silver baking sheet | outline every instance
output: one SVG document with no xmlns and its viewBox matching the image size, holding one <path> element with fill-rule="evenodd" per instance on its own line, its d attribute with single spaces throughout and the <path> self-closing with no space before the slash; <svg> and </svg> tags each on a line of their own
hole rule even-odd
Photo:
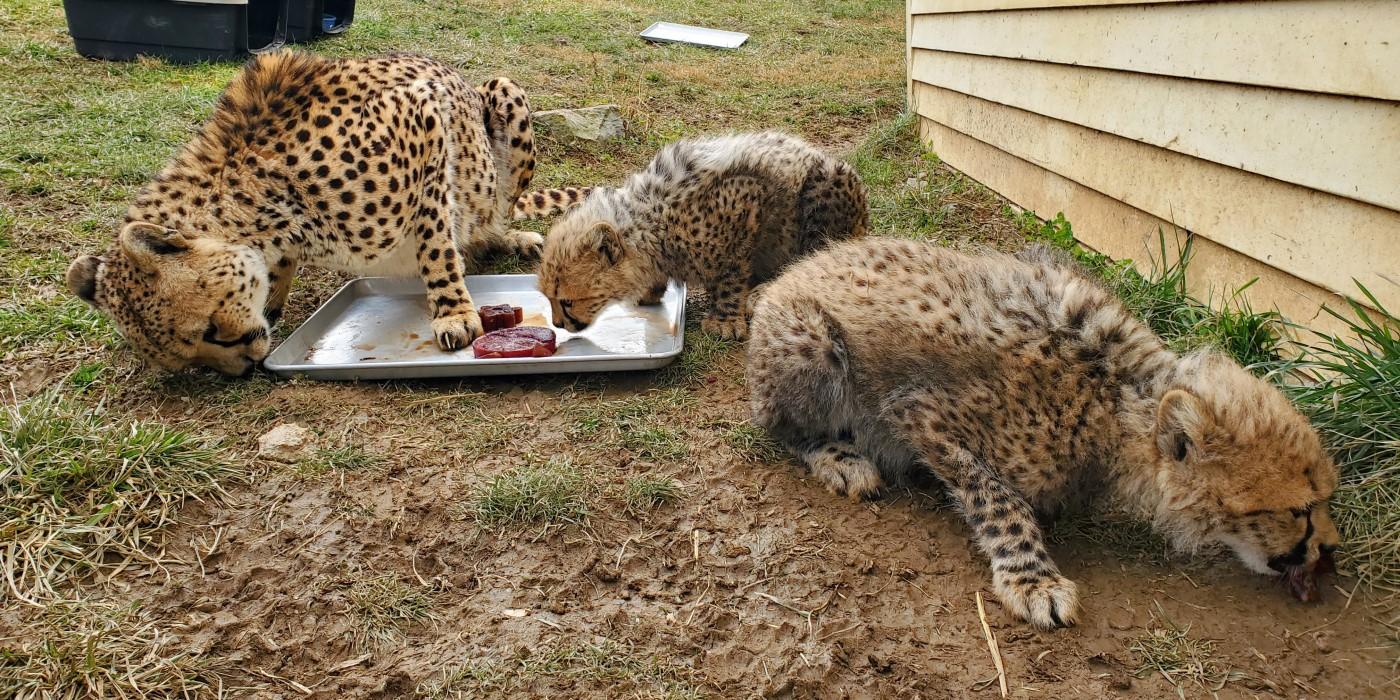
<svg viewBox="0 0 1400 700">
<path fill-rule="evenodd" d="M 424 288 L 420 279 L 362 278 L 347 283 L 267 357 L 263 367 L 279 375 L 331 380 L 385 379 L 617 371 L 654 369 L 668 364 L 683 350 L 686 286 L 673 281 L 659 306 L 615 304 L 604 310 L 588 328 L 578 334 L 554 327 L 559 352 L 547 358 L 476 359 L 470 348 L 453 352 L 439 350 L 431 331 Z M 477 306 L 507 303 L 522 307 L 525 325 L 551 327 L 549 300 L 537 290 L 535 275 L 470 275 L 465 282 Z"/>
<path fill-rule="evenodd" d="M 672 42 L 687 43 L 717 48 L 733 49 L 739 47 L 749 38 L 749 34 L 667 22 L 655 22 L 639 34 L 648 41 L 668 43 Z"/>
</svg>

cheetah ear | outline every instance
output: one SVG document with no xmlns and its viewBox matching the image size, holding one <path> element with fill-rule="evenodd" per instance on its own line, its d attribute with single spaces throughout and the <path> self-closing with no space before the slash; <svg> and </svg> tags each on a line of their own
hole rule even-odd
<svg viewBox="0 0 1400 700">
<path fill-rule="evenodd" d="M 1186 390 L 1174 389 L 1164 395 L 1158 407 L 1156 433 L 1157 445 L 1162 455 L 1179 464 L 1193 463 L 1200 458 L 1205 435 L 1212 421 L 1205 406 L 1198 397 Z"/>
<path fill-rule="evenodd" d="M 623 255 L 625 248 L 625 244 L 621 234 L 617 229 L 607 222 L 599 222 L 593 227 L 592 234 L 597 240 L 597 248 L 600 253 L 607 257 L 610 265 L 616 265 Z"/>
<path fill-rule="evenodd" d="M 88 255 L 79 257 L 72 262 L 66 273 L 66 281 L 69 288 L 75 295 L 90 305 L 97 306 L 96 297 L 98 282 L 98 270 L 103 261 L 97 257 Z"/>
<path fill-rule="evenodd" d="M 159 257 L 186 252 L 190 248 L 187 239 L 181 233 L 151 223 L 138 221 L 126 225 L 119 234 L 118 239 L 122 250 L 139 268 L 150 271 L 155 269 L 160 263 Z"/>
</svg>

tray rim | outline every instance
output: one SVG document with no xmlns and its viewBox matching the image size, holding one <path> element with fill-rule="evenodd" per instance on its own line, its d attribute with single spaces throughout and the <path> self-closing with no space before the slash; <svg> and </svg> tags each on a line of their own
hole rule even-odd
<svg viewBox="0 0 1400 700">
<path fill-rule="evenodd" d="M 377 276 L 353 278 L 344 283 L 269 353 L 262 364 L 264 369 L 280 376 L 336 379 L 348 374 L 361 373 L 359 378 L 431 378 L 509 375 L 511 367 L 525 368 L 520 374 L 614 371 L 631 371 L 659 368 L 684 352 L 687 285 L 681 280 L 671 280 L 670 284 L 676 286 L 679 297 L 676 312 L 676 348 L 665 352 L 596 355 L 592 356 L 554 356 L 542 358 L 509 358 L 473 359 L 465 362 L 449 362 L 422 360 L 403 360 L 363 363 L 313 364 L 302 362 L 274 362 L 277 353 L 294 345 L 310 347 L 314 344 L 293 342 L 321 316 L 331 316 L 339 311 L 341 297 L 353 293 L 352 288 L 371 285 L 377 282 L 412 283 L 422 281 L 406 278 Z M 593 369 L 573 368 L 569 365 L 627 363 L 647 363 L 648 367 L 618 367 L 614 369 Z M 538 278 L 534 273 L 470 275 L 465 279 L 507 279 Z M 376 376 L 382 371 L 409 370 L 415 369 L 431 370 L 423 374 L 403 374 L 392 377 Z M 474 367 L 483 368 L 484 372 L 469 371 Z"/>
</svg>

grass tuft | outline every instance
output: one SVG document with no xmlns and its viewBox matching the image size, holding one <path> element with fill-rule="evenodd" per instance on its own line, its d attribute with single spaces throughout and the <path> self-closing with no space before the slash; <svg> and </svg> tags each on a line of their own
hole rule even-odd
<svg viewBox="0 0 1400 700">
<path fill-rule="evenodd" d="M 641 475 L 629 478 L 624 482 L 624 499 L 626 512 L 634 516 L 640 516 L 653 509 L 676 501 L 680 494 L 680 487 L 674 479 L 664 476 Z"/>
<path fill-rule="evenodd" d="M 56 597 L 55 587 L 72 575 L 118 562 L 147 558 L 146 551 L 161 544 L 161 528 L 173 522 L 183 501 L 220 493 L 219 481 L 240 473 L 216 446 L 182 431 L 151 422 L 113 420 L 101 406 L 81 407 L 51 391 L 0 409 L 0 542 L 0 564 L 10 593 L 30 600 Z"/>
<path fill-rule="evenodd" d="M 361 447 L 352 445 L 319 450 L 312 458 L 297 463 L 297 472 L 307 476 L 317 476 L 334 472 L 338 473 L 368 470 L 382 464 L 382 458 L 365 450 Z"/>
<path fill-rule="evenodd" d="M 221 697 L 223 666 L 188 649 L 151 617 L 134 607 L 92 602 L 63 602 L 50 605 L 25 628 L 24 634 L 14 639 L 0 640 L 0 696 L 16 698 L 66 698 L 131 697 L 160 699 Z"/>
<path fill-rule="evenodd" d="M 478 489 L 473 497 L 470 512 L 477 523 L 484 527 L 500 527 L 529 523 L 581 523 L 588 517 L 587 494 L 589 484 L 580 471 L 567 461 L 551 460 L 540 462 L 532 461 L 496 476 Z"/>
<path fill-rule="evenodd" d="M 725 440 L 735 452 L 749 459 L 763 463 L 775 462 L 783 458 L 788 453 L 780 444 L 775 441 L 761 428 L 746 421 L 735 423 L 725 431 Z"/>
<path fill-rule="evenodd" d="M 347 614 L 352 621 L 354 642 L 361 647 L 383 645 L 398 641 L 402 636 L 402 628 L 419 621 L 436 619 L 433 613 L 434 597 L 432 590 L 405 583 L 392 574 L 383 574 L 356 581 L 349 589 L 347 595 L 349 603 Z"/>
<path fill-rule="evenodd" d="M 694 397 L 680 388 L 654 391 L 618 400 L 582 403 L 573 409 L 574 420 L 569 432 L 572 437 L 600 440 L 605 447 L 619 447 L 631 452 L 636 458 L 665 462 L 679 461 L 688 456 L 687 431 L 673 427 L 667 424 L 677 411 L 693 403 Z"/>
</svg>

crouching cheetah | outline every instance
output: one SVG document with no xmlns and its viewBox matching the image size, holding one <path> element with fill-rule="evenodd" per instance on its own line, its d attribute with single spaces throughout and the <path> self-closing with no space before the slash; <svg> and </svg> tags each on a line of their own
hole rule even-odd
<svg viewBox="0 0 1400 700">
<path fill-rule="evenodd" d="M 1019 255 L 971 256 L 929 245 L 886 238 L 836 246 L 795 265 L 766 289 L 755 309 L 746 367 L 756 421 L 792 450 L 828 488 L 859 498 L 917 469 L 930 469 L 951 494 L 991 566 L 995 591 L 1011 612 L 1041 628 L 1071 625 L 1079 615 L 1077 589 L 1048 557 L 1036 519 L 1081 494 L 1097 492 L 1149 520 L 1177 546 L 1188 550 L 1212 541 L 1230 546 L 1247 567 L 1258 572 L 1287 572 L 1301 599 L 1315 572 L 1328 568 L 1339 537 L 1326 507 L 1338 474 L 1309 422 L 1274 388 L 1220 355 L 1173 353 L 1107 291 L 1047 250 L 1035 249 Z"/>
<path fill-rule="evenodd" d="M 450 67 L 423 57 L 400 55 L 368 59 L 329 60 L 302 53 L 282 52 L 256 57 L 231 81 L 207 124 L 136 197 L 110 251 L 102 257 L 84 256 L 73 262 L 66 277 L 72 291 L 111 316 L 124 337 L 148 359 L 173 370 L 200 363 L 229 374 L 248 373 L 268 352 L 268 327 L 280 314 L 299 263 L 371 275 L 422 276 L 433 331 L 442 349 L 465 348 L 482 328 L 463 279 L 476 255 L 491 248 L 537 256 L 543 241 L 537 233 L 508 230 L 514 205 L 532 178 L 535 162 L 529 106 L 521 89 L 503 77 L 474 88 Z"/>
<path fill-rule="evenodd" d="M 687 139 L 668 145 L 641 171 L 616 188 L 595 188 L 582 203 L 565 213 L 549 231 L 541 261 L 539 286 L 552 303 L 554 325 L 577 331 L 585 328 L 610 301 L 658 302 L 672 277 L 707 289 L 714 303 L 703 328 L 722 337 L 739 339 L 747 335 L 748 294 L 790 262 L 833 240 L 863 235 L 867 229 L 866 195 L 857 175 L 847 164 L 824 154 L 797 137 L 774 131 Z"/>
</svg>

